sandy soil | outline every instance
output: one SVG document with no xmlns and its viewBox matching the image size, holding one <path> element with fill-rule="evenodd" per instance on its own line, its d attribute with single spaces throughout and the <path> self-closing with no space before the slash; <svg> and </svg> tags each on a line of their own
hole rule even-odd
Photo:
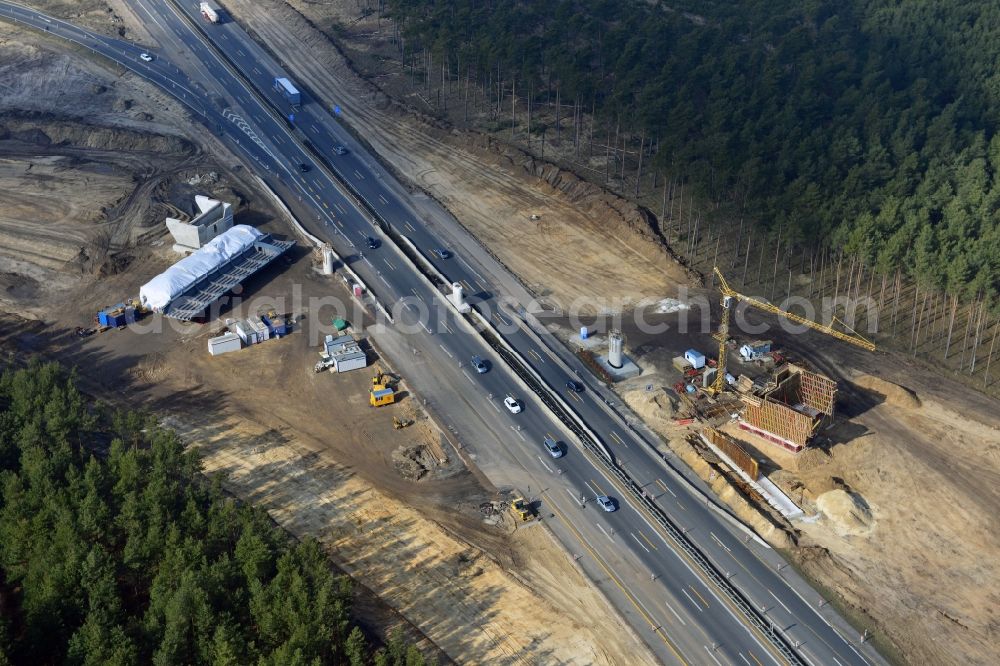
<svg viewBox="0 0 1000 666">
<path fill-rule="evenodd" d="M 16 28 L 0 23 L 0 108 L 0 178 L 5 194 L 0 214 L 0 304 L 31 316 L 40 316 L 54 304 L 71 297 L 82 276 L 115 270 L 128 260 L 127 252 L 139 238 L 150 240 L 162 234 L 162 218 L 169 210 L 161 205 L 171 198 L 167 190 L 182 178 L 192 178 L 206 161 L 199 157 L 200 150 L 177 129 L 187 123 L 185 111 L 151 87 L 129 75 L 122 77 L 92 61 L 62 52 L 44 40 L 23 43 Z"/>
<path fill-rule="evenodd" d="M 454 130 L 391 101 L 372 84 L 359 78 L 327 38 L 280 0 L 230 0 L 225 3 L 235 18 L 261 36 L 296 72 L 304 84 L 330 104 L 340 104 L 349 123 L 364 130 L 364 139 L 407 182 L 436 198 L 539 297 L 566 308 L 577 299 L 589 310 L 616 309 L 644 298 L 673 293 L 677 281 L 685 279 L 685 271 L 673 261 L 642 210 L 572 175 L 487 138 Z M 313 21 L 328 25 L 344 11 L 353 12 L 353 3 L 296 3 L 291 3 Z"/>
<path fill-rule="evenodd" d="M 79 342 L 61 324 L 24 326 L 6 320 L 0 346 L 24 352 L 43 349 L 79 366 L 85 388 L 108 399 L 146 406 L 204 451 L 206 471 L 227 473 L 229 488 L 238 496 L 265 505 L 279 523 L 296 535 L 313 534 L 327 545 L 333 562 L 395 612 L 393 624 L 402 622 L 416 639 L 426 635 L 425 648 L 460 663 L 643 663 L 649 658 L 598 592 L 539 522 L 516 529 L 509 519 L 496 526 L 485 523 L 478 506 L 496 496 L 463 467 L 411 395 L 393 406 L 376 410 L 367 406 L 370 371 L 341 375 L 312 372 L 317 353 L 303 328 L 284 338 L 214 359 L 205 352 L 206 340 L 218 326 L 190 325 L 156 334 L 110 331 Z M 303 304 L 312 296 L 331 294 L 330 280 L 317 273 L 309 255 L 302 253 L 292 266 L 279 266 L 246 283 L 247 300 L 231 310 L 248 313 L 256 299 L 284 300 L 300 324 L 322 316 L 296 304 L 291 297 L 294 284 L 302 289 Z M 159 249 L 96 287 L 92 299 L 105 300 L 141 275 L 156 272 L 170 260 L 169 250 Z M 397 451 L 424 446 L 432 462 L 420 480 L 403 477 L 396 468 Z M 416 421 L 404 430 L 393 429 L 393 416 Z"/>
<path fill-rule="evenodd" d="M 221 168 L 196 137 L 174 130 L 190 126 L 183 112 L 144 84 L 78 57 L 65 55 L 41 40 L 0 24 L 0 146 L 0 191 L 15 192 L 0 215 L 0 309 L 37 320 L 3 318 L 0 343 L 23 359 L 37 351 L 77 366 L 87 389 L 105 399 L 131 406 L 144 405 L 183 429 L 196 443 L 207 442 L 207 468 L 232 467 L 232 489 L 247 498 L 263 498 L 279 521 L 297 534 L 314 533 L 330 545 L 332 559 L 361 584 L 357 604 L 367 630 L 377 636 L 402 623 L 423 646 L 444 661 L 493 662 L 637 663 L 648 659 L 602 597 L 539 523 L 513 532 L 512 521 L 499 528 L 483 524 L 478 505 L 494 496 L 448 452 L 436 428 L 406 400 L 390 409 L 370 411 L 366 404 L 368 372 L 345 377 L 312 374 L 316 353 L 301 334 L 232 356 L 213 359 L 205 353 L 206 326 L 148 335 L 113 331 L 81 341 L 71 333 L 73 326 L 87 325 L 96 309 L 134 294 L 138 285 L 177 259 L 163 239 L 162 218 L 190 209 L 194 193 L 208 193 L 238 204 L 237 220 L 287 234 L 283 224 L 267 223 L 274 212 L 258 207 L 241 178 Z M 300 249 L 293 269 L 281 265 L 244 286 L 290 300 L 293 282 L 330 292 Z M 126 258 L 108 273 L 87 259 L 96 235 L 114 222 L 115 256 Z M 65 5 L 66 16 L 99 25 L 107 12 L 94 5 Z M 396 467 L 403 449 L 416 451 L 423 479 L 404 478 Z M 53 116 L 42 97 L 27 93 L 40 88 L 60 97 L 60 108 L 73 109 L 76 115 Z M 392 429 L 392 415 L 415 417 L 416 424 L 400 432 Z M 295 484 L 272 484 L 294 474 Z M 551 624 L 538 622 L 538 611 L 551 619 Z M 585 627 L 573 619 L 589 617 Z"/>
<path fill-rule="evenodd" d="M 838 425 L 822 434 L 816 447 L 794 456 L 731 425 L 723 428 L 755 451 L 769 477 L 806 511 L 806 518 L 789 523 L 774 511 L 753 504 L 728 481 L 716 461 L 706 459 L 685 440 L 695 426 L 678 425 L 671 417 L 684 411 L 670 387 L 680 376 L 670 368 L 670 358 L 689 346 L 706 348 L 709 342 L 671 333 L 659 336 L 659 344 L 633 329 L 626 350 L 645 369 L 644 374 L 615 387 L 626 403 L 662 436 L 666 445 L 704 479 L 744 522 L 789 556 L 801 570 L 839 598 L 838 603 L 859 626 L 875 629 L 888 655 L 913 664 L 992 664 L 1000 634 L 1000 538 L 993 527 L 1000 508 L 1000 407 L 992 398 L 971 392 L 907 359 L 885 354 L 874 355 L 826 343 L 818 336 L 784 340 L 781 346 L 839 381 Z M 572 332 L 563 327 L 564 339 Z"/>
</svg>

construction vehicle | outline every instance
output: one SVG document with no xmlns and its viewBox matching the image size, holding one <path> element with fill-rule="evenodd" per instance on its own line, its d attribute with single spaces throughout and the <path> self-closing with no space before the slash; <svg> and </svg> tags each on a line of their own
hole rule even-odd
<svg viewBox="0 0 1000 666">
<path fill-rule="evenodd" d="M 200 2 L 200 13 L 206 20 L 212 23 L 220 23 L 220 8 L 213 2 Z"/>
<path fill-rule="evenodd" d="M 319 373 L 334 367 L 334 362 L 333 357 L 325 353 L 321 353 L 321 360 L 316 363 L 314 367 L 314 372 Z"/>
<path fill-rule="evenodd" d="M 375 368 L 375 373 L 372 378 L 372 385 L 373 389 L 379 386 L 386 387 L 393 387 L 397 380 L 391 375 L 383 371 L 378 364 Z"/>
<path fill-rule="evenodd" d="M 718 332 L 714 336 L 719 343 L 718 368 L 713 386 L 704 389 L 712 396 L 717 395 L 725 389 L 727 383 L 726 374 L 729 334 L 729 323 L 732 311 L 740 300 L 760 310 L 781 316 L 791 321 L 873 352 L 877 348 L 873 343 L 859 335 L 835 316 L 832 323 L 838 323 L 850 332 L 846 333 L 784 310 L 766 302 L 741 294 L 730 287 L 718 267 L 714 267 L 714 272 L 719 281 L 722 298 L 722 315 Z"/>
<path fill-rule="evenodd" d="M 535 511 L 531 503 L 526 500 L 522 497 L 515 497 L 510 504 L 510 510 L 513 516 L 520 522 L 528 522 L 532 520 L 536 517 Z"/>
<path fill-rule="evenodd" d="M 402 429 L 411 425 L 415 422 L 411 419 L 401 419 L 397 417 L 393 417 L 393 428 L 399 430 L 397 429 Z"/>
</svg>

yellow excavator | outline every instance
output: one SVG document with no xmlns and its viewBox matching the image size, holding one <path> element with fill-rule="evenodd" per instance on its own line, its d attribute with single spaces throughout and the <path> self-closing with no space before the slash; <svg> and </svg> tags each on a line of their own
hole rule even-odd
<svg viewBox="0 0 1000 666">
<path fill-rule="evenodd" d="M 530 502 L 529 502 L 522 497 L 515 497 L 510 504 L 510 510 L 513 516 L 520 522 L 527 522 L 533 520 L 535 517 L 535 512 Z"/>
<path fill-rule="evenodd" d="M 714 272 L 719 281 L 722 298 L 721 302 L 723 310 L 719 330 L 714 336 L 719 343 L 717 373 L 712 386 L 705 390 L 713 396 L 724 390 L 726 383 L 727 349 L 730 315 L 739 300 L 755 308 L 781 316 L 789 320 L 873 352 L 877 348 L 873 343 L 859 335 L 835 316 L 832 323 L 838 323 L 851 333 L 846 333 L 781 309 L 771 304 L 737 292 L 730 287 L 718 267 L 714 267 Z"/>
</svg>

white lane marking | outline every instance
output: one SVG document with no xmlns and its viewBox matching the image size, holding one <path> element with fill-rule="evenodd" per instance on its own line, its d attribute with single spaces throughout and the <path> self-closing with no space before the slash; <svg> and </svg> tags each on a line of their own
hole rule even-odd
<svg viewBox="0 0 1000 666">
<path fill-rule="evenodd" d="M 568 494 L 572 497 L 574 501 L 578 504 L 580 503 L 580 497 L 574 495 L 573 491 L 568 488 L 565 488 Z"/>
<path fill-rule="evenodd" d="M 746 658 L 742 653 L 741 651 L 740 653 L 738 653 L 743 662 L 747 664 L 747 666 L 753 666 Z"/>
<path fill-rule="evenodd" d="M 355 168 L 354 173 L 357 179 L 362 180 L 364 180 L 364 176 L 357 170 Z"/>
<path fill-rule="evenodd" d="M 406 308 L 411 308 L 411 309 L 416 312 L 420 312 L 419 311 L 416 307 L 416 306 L 411 303 L 407 303 L 403 306 Z"/>
<path fill-rule="evenodd" d="M 450 333 L 454 333 L 452 329 L 450 328 L 446 322 L 442 321 L 441 324 L 445 329 L 447 331 Z"/>
<path fill-rule="evenodd" d="M 241 49 L 237 48 L 237 52 L 241 57 L 245 57 L 246 55 Z"/>
<path fill-rule="evenodd" d="M 721 662 L 717 659 L 708 647 L 709 646 L 703 646 L 706 651 L 713 660 L 718 666 L 722 666 Z"/>
<path fill-rule="evenodd" d="M 497 404 L 495 402 L 491 401 L 489 402 L 498 413 L 501 413 L 501 411 Z"/>
<path fill-rule="evenodd" d="M 459 257 L 459 261 L 471 272 L 477 276 L 481 280 L 485 281 L 485 278 L 477 271 L 466 261 L 463 258 Z"/>
<path fill-rule="evenodd" d="M 670 604 L 664 599 L 664 604 L 678 620 L 682 625 L 686 626 L 686 623 Z"/>
<path fill-rule="evenodd" d="M 395 266 L 389 262 L 386 258 L 383 258 L 383 260 L 389 268 L 391 270 L 395 270 Z"/>
<path fill-rule="evenodd" d="M 585 480 L 585 484 L 587 488 L 596 496 L 601 494 L 595 490 L 594 489 L 587 480 L 586 482 Z"/>
<path fill-rule="evenodd" d="M 790 615 L 792 613 L 791 612 L 789 608 L 782 602 L 780 598 L 775 595 L 771 590 L 768 590 L 769 593 Z"/>
<path fill-rule="evenodd" d="M 411 226 L 409 222 L 404 222 L 404 226 L 410 231 L 415 233 L 415 229 Z"/>
<path fill-rule="evenodd" d="M 347 215 L 347 211 L 342 207 L 340 203 L 335 203 L 334 205 L 343 215 Z"/>
<path fill-rule="evenodd" d="M 523 440 L 521 441 L 526 441 L 526 440 L 523 434 L 519 431 L 515 431 L 518 436 Z"/>
<path fill-rule="evenodd" d="M 335 219 L 335 223 L 342 229 L 344 229 L 344 225 L 339 219 Z"/>
<path fill-rule="evenodd" d="M 380 279 L 387 285 L 387 287 L 391 286 L 384 276 L 383 275 L 379 275 Z"/>
<path fill-rule="evenodd" d="M 463 371 L 463 374 L 469 382 L 475 385 L 475 381 L 472 378 L 467 372 Z"/>
<path fill-rule="evenodd" d="M 277 142 L 276 143 L 284 145 L 285 143 L 284 139 L 279 135 L 274 135 L 276 136 L 271 137 L 273 141 Z"/>
<path fill-rule="evenodd" d="M 420 323 L 421 327 L 425 330 L 426 333 L 431 334 L 431 332 L 429 328 L 427 327 L 425 323 L 421 321 Z"/>
<path fill-rule="evenodd" d="M 613 537 L 598 523 L 595 523 L 596 525 L 609 540 L 614 541 Z"/>
<path fill-rule="evenodd" d="M 610 431 L 610 435 L 617 443 L 621 444 L 627 448 L 630 448 L 626 442 L 614 431 Z"/>
<path fill-rule="evenodd" d="M 837 658 L 832 656 L 831 658 L 835 661 L 838 666 L 843 666 L 842 664 Z"/>
<path fill-rule="evenodd" d="M 505 319 L 497 313 L 494 313 L 494 318 L 501 322 L 506 326 L 510 326 L 510 322 Z"/>
<path fill-rule="evenodd" d="M 866 664 L 870 663 L 864 656 L 860 654 L 851 643 L 848 643 L 848 645 L 853 652 Z"/>
<path fill-rule="evenodd" d="M 731 549 L 722 542 L 714 533 L 710 531 L 710 536 L 717 542 L 719 546 L 726 550 L 726 551 L 731 552 Z"/>
<path fill-rule="evenodd" d="M 700 605 L 696 602 L 694 600 L 685 588 L 681 588 L 683 593 L 696 608 L 701 612 L 704 612 Z"/>
<path fill-rule="evenodd" d="M 439 344 L 439 346 L 449 357 L 454 358 L 452 353 L 447 349 L 445 348 L 443 344 Z"/>
<path fill-rule="evenodd" d="M 637 542 L 635 543 L 639 544 L 647 553 L 651 553 L 651 551 L 636 537 L 634 533 L 630 532 L 630 536 Z"/>
<path fill-rule="evenodd" d="M 383 204 L 383 205 L 387 205 L 388 203 L 388 201 L 380 194 L 379 193 L 378 198 Z"/>
<path fill-rule="evenodd" d="M 540 456 L 536 456 L 539 461 L 546 470 L 550 473 L 554 472 Z"/>
<path fill-rule="evenodd" d="M 310 129 L 313 133 L 317 134 L 320 132 L 319 131 L 315 124 L 310 125 Z"/>
</svg>

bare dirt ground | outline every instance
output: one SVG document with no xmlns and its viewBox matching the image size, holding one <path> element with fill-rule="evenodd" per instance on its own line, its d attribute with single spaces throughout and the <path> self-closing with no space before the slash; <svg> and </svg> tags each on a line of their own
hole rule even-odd
<svg viewBox="0 0 1000 666">
<path fill-rule="evenodd" d="M 465 663 L 647 663 L 650 656 L 539 522 L 515 531 L 511 520 L 485 525 L 479 506 L 496 495 L 462 465 L 412 398 L 376 411 L 367 406 L 368 371 L 345 375 L 313 374 L 316 351 L 303 332 L 231 355 L 212 359 L 206 352 L 206 339 L 219 325 L 167 327 L 160 334 L 112 330 L 80 341 L 71 331 L 88 325 L 96 309 L 134 295 L 139 285 L 177 259 L 164 239 L 163 216 L 190 213 L 194 193 L 208 193 L 237 204 L 237 221 L 285 235 L 288 230 L 238 173 L 219 166 L 233 163 L 232 155 L 211 153 L 180 109 L 140 81 L 62 52 L 34 36 L 0 24 L 0 130 L 0 191 L 12 193 L 0 214 L 0 314 L 0 332 L 0 346 L 9 358 L 25 360 L 36 352 L 77 367 L 85 389 L 115 405 L 150 408 L 206 452 L 206 470 L 228 472 L 230 489 L 241 497 L 261 501 L 293 535 L 314 534 L 330 547 L 331 560 L 359 584 L 355 603 L 366 630 L 376 639 L 398 624 L 428 653 Z M 297 247 L 292 265 L 281 263 L 246 284 L 248 292 L 290 301 L 296 284 L 308 293 L 328 295 L 332 284 L 315 271 L 309 256 Z M 74 111 L 56 115 L 28 91 L 35 86 L 67 94 L 57 107 Z M 393 415 L 417 421 L 404 430 L 393 429 Z M 100 22 L 104 13 L 91 7 L 84 14 Z M 299 307 L 296 318 L 321 316 Z M 101 261 L 94 260 L 98 246 L 108 251 Z"/>
<path fill-rule="evenodd" d="M 300 80 L 327 103 L 340 105 L 349 124 L 364 129 L 363 138 L 407 182 L 438 200 L 540 298 L 565 308 L 578 299 L 591 311 L 606 308 L 617 299 L 625 304 L 674 292 L 676 284 L 685 278 L 685 270 L 677 264 L 642 211 L 571 174 L 480 135 L 457 131 L 390 100 L 377 86 L 358 77 L 327 37 L 306 21 L 329 26 L 358 12 L 353 2 L 290 2 L 302 15 L 280 0 L 229 0 L 225 4 L 237 21 L 254 31 L 295 70 Z"/>
<path fill-rule="evenodd" d="M 819 520 L 785 526 L 755 509 L 719 477 L 713 483 L 716 491 L 776 545 L 789 547 L 789 557 L 820 585 L 831 590 L 861 625 L 878 627 L 894 655 L 911 663 L 991 663 L 998 640 L 997 540 L 988 529 L 997 513 L 997 405 L 923 371 L 899 357 L 860 357 L 812 336 L 813 345 L 798 353 L 843 383 L 860 372 L 888 378 L 912 388 L 924 403 L 918 408 L 884 403 L 870 393 L 847 391 L 843 404 L 848 417 L 819 449 L 790 462 L 761 444 L 777 482 Z M 438 199 L 538 295 L 564 305 L 579 296 L 628 301 L 673 294 L 675 285 L 686 283 L 685 271 L 664 256 L 661 243 L 620 200 L 610 207 L 604 195 L 572 175 L 531 159 L 493 139 L 452 129 L 423 113 L 430 108 L 414 94 L 392 100 L 393 83 L 407 76 L 390 62 L 363 81 L 351 67 L 380 61 L 389 31 L 359 17 L 359 4 L 346 0 L 313 3 L 307 0 L 226 0 L 233 16 L 269 43 L 324 102 L 337 102 L 374 148 L 405 179 Z M 699 473 L 710 475 L 713 469 L 682 441 L 686 431 L 662 416 L 670 410 L 671 356 L 693 344 L 644 338 L 632 332 L 628 347 L 648 372 L 623 391 L 627 399 Z M 652 399 L 640 388 L 649 382 L 661 388 Z M 816 358 L 821 349 L 837 358 Z M 337 39 L 336 47 L 319 30 Z"/>
<path fill-rule="evenodd" d="M 751 503 L 723 475 L 719 465 L 704 458 L 685 438 L 699 426 L 678 424 L 672 417 L 688 415 L 671 386 L 680 378 L 669 361 L 690 346 L 709 351 L 715 344 L 707 335 L 679 335 L 675 328 L 654 337 L 626 324 L 627 353 L 645 369 L 642 375 L 615 386 L 622 399 L 664 439 L 664 445 L 686 462 L 749 525 L 776 547 L 783 549 L 798 568 L 832 594 L 858 626 L 875 629 L 886 654 L 912 664 L 991 664 L 1000 638 L 1000 538 L 994 529 L 1000 506 L 1000 409 L 995 399 L 975 393 L 898 354 L 870 354 L 811 335 L 779 340 L 781 348 L 837 380 L 840 387 L 837 426 L 820 434 L 817 446 L 795 456 L 732 426 L 723 429 L 746 444 L 764 463 L 765 472 L 807 515 L 790 523 L 772 510 Z M 559 335 L 566 341 L 574 331 L 563 324 Z M 742 367 L 735 363 L 730 370 L 738 374 Z"/>
</svg>

